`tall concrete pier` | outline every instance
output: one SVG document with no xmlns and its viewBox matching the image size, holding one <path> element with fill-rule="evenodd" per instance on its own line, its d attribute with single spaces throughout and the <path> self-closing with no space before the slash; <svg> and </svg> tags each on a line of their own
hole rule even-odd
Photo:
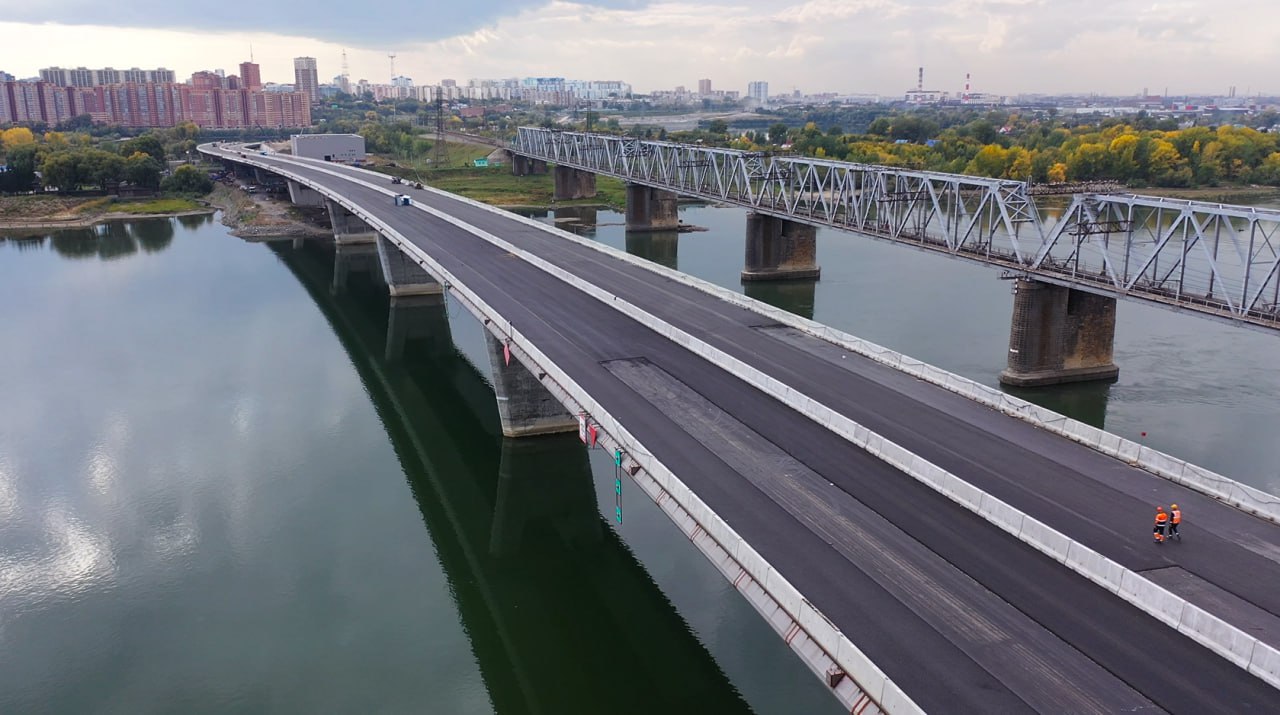
<svg viewBox="0 0 1280 715">
<path fill-rule="evenodd" d="M 743 281 L 766 280 L 813 279 L 820 278 L 820 269 L 816 262 L 816 227 L 768 215 L 753 212 L 747 215 L 745 265 L 741 277 Z"/>
<path fill-rule="evenodd" d="M 596 197 L 596 173 L 585 171 L 562 165 L 557 165 L 554 170 L 554 200 L 570 200 L 588 198 Z"/>
<path fill-rule="evenodd" d="M 490 334 L 487 341 L 495 391 L 504 435 L 508 437 L 523 437 L 573 431 L 577 431 L 577 420 L 547 391 L 533 374 L 513 356 L 508 359 L 503 343 Z"/>
<path fill-rule="evenodd" d="M 299 206 L 306 206 L 323 207 L 325 204 L 325 198 L 322 194 L 307 186 L 300 184 L 290 178 L 287 182 L 288 193 L 292 203 Z"/>
<path fill-rule="evenodd" d="M 1093 294 L 1056 285 L 1019 278 L 1015 285 L 1015 298 L 1011 326 L 1008 366 L 1000 375 L 1000 383 L 1013 386 L 1038 386 L 1080 381 L 1114 379 L 1119 371 L 1113 360 L 1116 302 L 1115 298 Z"/>
<path fill-rule="evenodd" d="M 327 209 L 334 234 L 335 243 L 341 245 L 375 243 L 379 235 L 361 219 L 353 214 L 342 205 L 330 199 L 325 199 L 323 204 Z"/>
<path fill-rule="evenodd" d="M 626 231 L 664 231 L 676 228 L 679 223 L 677 203 L 677 197 L 675 193 L 638 184 L 627 184 L 626 189 Z"/>
<path fill-rule="evenodd" d="M 511 166 L 513 175 L 518 176 L 523 176 L 539 174 L 546 174 L 548 170 L 548 166 L 546 160 L 536 159 L 517 154 L 512 154 Z"/>
</svg>

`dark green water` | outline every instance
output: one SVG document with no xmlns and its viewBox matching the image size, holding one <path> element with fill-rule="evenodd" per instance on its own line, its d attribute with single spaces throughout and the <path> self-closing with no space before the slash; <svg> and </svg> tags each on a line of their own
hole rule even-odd
<svg viewBox="0 0 1280 715">
<path fill-rule="evenodd" d="M 335 287 L 333 253 L 321 245 L 246 245 L 208 218 L 134 222 L 33 240 L 0 240 L 0 663 L 0 713 L 287 712 L 589 713 L 606 712 L 838 712 L 835 702 L 746 603 L 637 489 L 625 493 L 625 525 L 613 524 L 613 463 L 569 438 L 515 444 L 500 437 L 480 325 L 459 309 L 402 308 L 392 316 L 383 288 L 359 265 Z M 1069 414 L 1278 493 L 1280 379 L 1273 367 L 1278 338 L 1123 302 L 1115 342 L 1120 381 L 1023 394 Z M 1003 366 L 1012 301 L 1008 285 L 987 269 L 825 230 L 819 234 L 820 283 L 749 285 L 749 294 L 989 384 Z M 595 238 L 740 291 L 745 214 L 737 209 L 685 207 L 682 219 L 712 229 L 706 233 L 626 236 L 615 213 L 589 212 Z M 436 337 L 409 340 L 402 360 L 385 359 L 390 320 Z"/>
<path fill-rule="evenodd" d="M 389 309 L 384 290 L 358 265 L 335 291 L 333 252 L 323 247 L 241 243 L 208 218 L 123 223 L 44 239 L 0 242 L 0 521 L 0 713 L 375 712 L 489 713 L 836 712 L 835 702 L 746 603 L 637 489 L 625 494 L 625 527 L 613 525 L 613 463 L 601 453 L 589 455 L 574 436 L 514 443 L 501 437 L 480 328 L 466 313 L 407 309 L 394 316 L 454 340 L 410 339 L 402 360 L 385 360 Z"/>
</svg>

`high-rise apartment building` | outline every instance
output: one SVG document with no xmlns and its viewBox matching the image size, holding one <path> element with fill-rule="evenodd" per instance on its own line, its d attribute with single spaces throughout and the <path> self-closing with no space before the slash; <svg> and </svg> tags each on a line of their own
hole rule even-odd
<svg viewBox="0 0 1280 715">
<path fill-rule="evenodd" d="M 317 102 L 320 98 L 317 65 L 314 57 L 299 57 L 294 59 L 295 85 L 296 91 L 306 93 L 312 102 Z"/>
<path fill-rule="evenodd" d="M 149 82 L 158 83 L 171 83 L 175 81 L 175 71 L 162 68 L 151 70 L 143 70 L 136 67 L 126 70 L 116 70 L 112 68 L 92 69 L 81 67 L 69 69 L 54 66 L 39 70 L 40 80 L 56 86 L 67 87 L 88 87 L 126 82 L 141 83 Z"/>
<path fill-rule="evenodd" d="M 254 62 L 250 61 L 240 63 L 239 68 L 241 83 L 244 88 L 250 90 L 260 90 L 262 87 L 260 65 Z"/>
<path fill-rule="evenodd" d="M 698 93 L 703 96 L 712 95 L 712 81 L 709 79 L 700 79 L 698 82 Z"/>
<path fill-rule="evenodd" d="M 748 83 L 747 98 L 757 101 L 762 104 L 767 103 L 769 95 L 768 86 L 768 82 L 762 81 L 754 81 Z"/>
</svg>

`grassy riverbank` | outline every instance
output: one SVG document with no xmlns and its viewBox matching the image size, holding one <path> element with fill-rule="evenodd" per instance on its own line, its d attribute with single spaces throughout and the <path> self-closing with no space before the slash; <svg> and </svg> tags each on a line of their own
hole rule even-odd
<svg viewBox="0 0 1280 715">
<path fill-rule="evenodd" d="M 625 207 L 625 184 L 619 180 L 602 176 L 597 177 L 597 194 L 595 198 L 570 201 L 554 201 L 554 179 L 549 173 L 520 177 L 512 175 L 509 163 L 480 168 L 474 166 L 475 160 L 487 158 L 494 149 L 490 147 L 456 143 L 448 143 L 443 161 L 436 165 L 431 155 L 406 159 L 390 159 L 383 157 L 373 157 L 367 166 L 372 169 L 411 181 L 420 181 L 435 188 L 494 205 L 509 206 L 606 205 L 618 208 Z"/>
<path fill-rule="evenodd" d="M 74 197 L 44 194 L 0 197 L 0 227 L 26 227 L 34 225 L 53 225 L 82 226 L 113 218 L 175 215 L 209 210 L 206 206 L 197 200 L 186 197 L 167 197 L 139 200 L 121 199 L 117 197 Z"/>
</svg>

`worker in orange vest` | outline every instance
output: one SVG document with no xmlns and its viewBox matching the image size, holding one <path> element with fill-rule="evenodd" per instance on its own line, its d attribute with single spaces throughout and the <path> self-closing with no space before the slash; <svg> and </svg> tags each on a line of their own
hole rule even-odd
<svg viewBox="0 0 1280 715">
<path fill-rule="evenodd" d="M 1163 543 L 1165 539 L 1166 528 L 1168 523 L 1168 514 L 1164 511 L 1163 506 L 1157 506 L 1155 518 L 1155 522 L 1153 532 L 1155 543 Z"/>
<path fill-rule="evenodd" d="M 1171 508 L 1168 531 L 1169 530 L 1169 539 L 1177 538 L 1180 541 L 1179 525 L 1182 517 L 1181 512 L 1177 504 L 1172 504 Z"/>
</svg>

